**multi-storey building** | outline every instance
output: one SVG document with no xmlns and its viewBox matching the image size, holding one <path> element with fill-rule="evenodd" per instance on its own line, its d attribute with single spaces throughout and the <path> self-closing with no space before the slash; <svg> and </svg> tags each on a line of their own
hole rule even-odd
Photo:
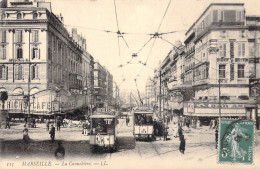
<svg viewBox="0 0 260 169">
<path fill-rule="evenodd" d="M 148 78 L 146 82 L 146 90 L 145 88 L 146 94 L 145 99 L 145 103 L 149 108 L 153 108 L 152 106 L 155 102 L 156 101 L 155 90 L 154 83 L 153 79 L 149 78 Z"/>
<path fill-rule="evenodd" d="M 181 91 L 184 96 L 184 115 L 191 116 L 196 116 L 201 118 L 206 117 L 231 116 L 245 116 L 255 119 L 257 116 L 257 108 L 254 104 L 250 96 L 249 87 L 249 80 L 255 78 L 259 64 L 258 60 L 259 56 L 258 47 L 258 43 L 259 35 L 252 31 L 246 22 L 250 17 L 245 18 L 245 11 L 244 4 L 237 3 L 224 4 L 220 3 L 209 4 L 207 8 L 186 33 L 184 65 L 184 80 L 183 85 L 177 85 L 172 89 Z"/>
<path fill-rule="evenodd" d="M 91 57 L 84 55 L 85 51 L 84 45 L 85 41 L 79 44 L 75 42 L 66 29 L 64 25 L 62 16 L 57 16 L 52 13 L 51 8 L 51 3 L 25 0 L 8 0 L 3 4 L 0 13 L 1 17 L 0 24 L 0 39 L 1 43 L 0 50 L 0 89 L 8 91 L 9 98 L 4 106 L 12 116 L 16 113 L 20 114 L 24 111 L 27 113 L 42 115 L 50 114 L 56 111 L 62 112 L 74 109 L 81 106 L 85 103 L 82 91 L 85 85 L 87 74 L 91 71 L 83 63 L 89 61 Z M 87 72 L 81 71 L 85 68 Z"/>
<path fill-rule="evenodd" d="M 94 64 L 94 97 L 95 103 L 93 104 L 100 108 L 104 107 L 108 108 L 107 107 L 112 105 L 113 91 L 113 77 L 111 73 L 103 66 L 98 62 L 96 61 Z"/>
</svg>

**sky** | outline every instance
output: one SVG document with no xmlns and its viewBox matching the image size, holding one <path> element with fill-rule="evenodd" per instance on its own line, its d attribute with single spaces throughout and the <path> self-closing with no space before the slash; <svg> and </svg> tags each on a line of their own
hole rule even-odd
<svg viewBox="0 0 260 169">
<path fill-rule="evenodd" d="M 260 15 L 260 0 L 170 0 L 82 0 L 51 0 L 53 13 L 57 14 L 61 13 L 64 18 L 64 23 L 69 31 L 72 28 L 77 28 L 79 33 L 86 38 L 87 46 L 87 50 L 91 55 L 111 72 L 115 81 L 119 86 L 122 91 L 127 90 L 136 90 L 135 79 L 138 87 L 141 92 L 145 92 L 145 87 L 146 81 L 151 77 L 152 79 L 154 69 L 158 67 L 160 62 L 164 59 L 173 47 L 170 43 L 158 38 L 149 40 L 151 36 L 147 34 L 153 34 L 158 31 L 160 33 L 175 31 L 179 31 L 175 33 L 163 35 L 162 37 L 173 44 L 177 41 L 183 42 L 185 38 L 185 33 L 211 2 L 222 2 L 226 3 L 231 2 L 245 3 L 246 15 Z M 118 41 L 117 33 L 108 33 L 100 30 L 118 31 L 118 26 L 120 31 L 131 34 L 123 34 L 124 40 L 121 36 Z M 140 51 L 136 57 L 132 58 L 132 54 Z M 132 59 L 131 63 L 122 67 L 118 67 L 127 63 Z M 140 61 L 147 64 L 147 66 L 140 64 Z M 142 48 L 143 44 L 146 46 Z M 120 47 L 120 56 L 119 54 Z"/>
</svg>

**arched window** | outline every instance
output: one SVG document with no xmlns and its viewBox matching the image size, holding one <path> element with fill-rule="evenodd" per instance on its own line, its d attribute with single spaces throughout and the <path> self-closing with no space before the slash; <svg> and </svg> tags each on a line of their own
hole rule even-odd
<svg viewBox="0 0 260 169">
<path fill-rule="evenodd" d="M 33 19 L 37 19 L 38 18 L 38 14 L 36 13 L 37 12 L 33 13 Z"/>
<path fill-rule="evenodd" d="M 17 14 L 17 19 L 21 19 L 22 18 L 22 14 L 20 13 Z"/>
<path fill-rule="evenodd" d="M 13 91 L 13 95 L 24 95 L 24 92 L 22 88 L 18 87 L 19 88 L 15 88 Z"/>
</svg>

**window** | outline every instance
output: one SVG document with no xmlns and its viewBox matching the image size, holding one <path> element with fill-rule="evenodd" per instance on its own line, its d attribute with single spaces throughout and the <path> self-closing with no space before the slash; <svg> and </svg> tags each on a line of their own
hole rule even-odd
<svg viewBox="0 0 260 169">
<path fill-rule="evenodd" d="M 2 59 L 2 60 L 6 59 L 6 46 L 1 46 L 0 49 L 0 59 Z"/>
<path fill-rule="evenodd" d="M 17 50 L 17 59 L 22 59 L 23 57 L 23 51 L 22 47 L 18 47 Z"/>
<path fill-rule="evenodd" d="M 17 14 L 17 19 L 21 19 L 22 18 L 22 14 L 20 13 Z"/>
<path fill-rule="evenodd" d="M 244 20 L 244 12 L 242 11 L 237 11 L 236 17 L 237 21 L 243 22 Z"/>
<path fill-rule="evenodd" d="M 5 19 L 6 18 L 6 14 L 4 13 L 1 14 L 1 19 Z"/>
<path fill-rule="evenodd" d="M 222 38 L 226 38 L 226 33 L 227 35 L 226 31 L 221 31 L 220 34 L 221 39 Z"/>
<path fill-rule="evenodd" d="M 225 66 L 227 65 L 219 65 L 219 78 L 225 78 Z"/>
<path fill-rule="evenodd" d="M 5 43 L 6 43 L 6 31 L 4 30 L 0 32 L 0 42 Z"/>
<path fill-rule="evenodd" d="M 244 69 L 245 65 L 238 65 L 238 78 L 244 78 Z"/>
<path fill-rule="evenodd" d="M 239 57 L 244 56 L 245 56 L 245 43 L 238 43 L 238 55 Z"/>
<path fill-rule="evenodd" d="M 241 38 L 245 38 L 245 31 L 243 30 L 241 31 L 239 31 L 239 37 Z"/>
<path fill-rule="evenodd" d="M 38 65 L 32 65 L 31 68 L 31 79 L 39 79 L 38 73 L 39 73 L 38 69 Z"/>
<path fill-rule="evenodd" d="M 18 42 L 22 42 L 23 40 L 22 34 L 23 35 L 21 30 L 17 30 L 15 33 L 15 41 Z"/>
<path fill-rule="evenodd" d="M 18 80 L 22 80 L 23 78 L 23 66 L 21 65 L 15 65 L 15 79 Z"/>
<path fill-rule="evenodd" d="M 223 10 L 219 10 L 218 13 L 218 17 L 219 21 L 224 21 L 224 11 Z"/>
<path fill-rule="evenodd" d="M 227 49 L 226 51 L 227 47 L 227 44 L 225 43 L 220 43 L 219 50 L 220 56 L 222 57 L 226 57 Z"/>
<path fill-rule="evenodd" d="M 1 80 L 5 80 L 6 79 L 7 81 L 8 77 L 8 67 L 4 65 L 0 65 L 0 78 Z"/>
<path fill-rule="evenodd" d="M 33 19 L 37 19 L 38 15 L 36 12 L 34 13 L 33 14 Z"/>
<path fill-rule="evenodd" d="M 40 58 L 40 49 L 39 49 L 36 47 L 35 46 L 32 50 L 32 59 L 38 58 L 39 60 Z"/>
<path fill-rule="evenodd" d="M 34 30 L 33 32 L 32 30 L 32 41 L 34 42 L 38 42 L 39 40 L 39 31 L 38 30 Z"/>
</svg>

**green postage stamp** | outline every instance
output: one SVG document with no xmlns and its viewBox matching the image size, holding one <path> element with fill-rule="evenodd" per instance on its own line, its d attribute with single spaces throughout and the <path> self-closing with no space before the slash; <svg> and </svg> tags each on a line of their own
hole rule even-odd
<svg viewBox="0 0 260 169">
<path fill-rule="evenodd" d="M 248 120 L 226 119 L 221 119 L 220 121 L 219 138 L 219 162 L 222 163 L 240 163 L 251 164 L 253 163 L 253 159 L 254 137 L 254 121 L 252 120 Z"/>
</svg>

